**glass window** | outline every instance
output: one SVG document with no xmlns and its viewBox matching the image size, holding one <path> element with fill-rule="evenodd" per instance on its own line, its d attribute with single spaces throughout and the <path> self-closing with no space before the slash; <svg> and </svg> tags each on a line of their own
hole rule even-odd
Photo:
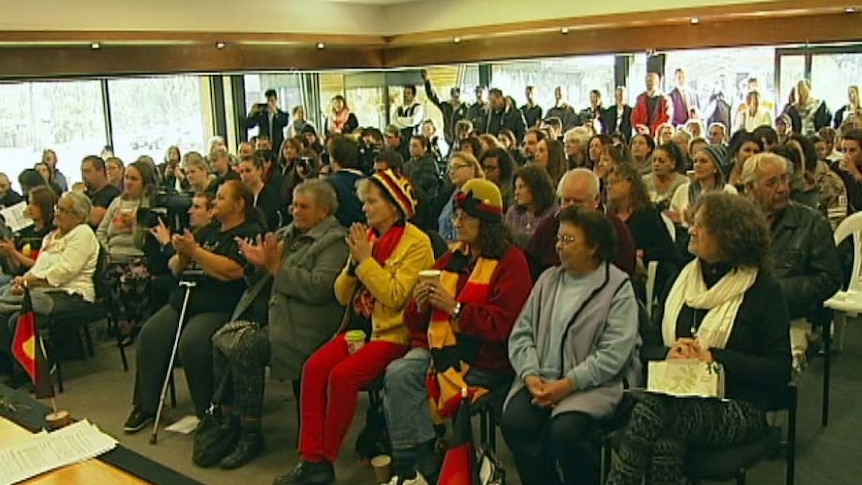
<svg viewBox="0 0 862 485">
<path fill-rule="evenodd" d="M 686 70 L 689 85 L 698 93 L 701 115 L 705 120 L 711 116 L 710 100 L 712 95 L 720 90 L 724 92 L 726 100 L 732 104 L 733 113 L 739 105 L 743 103 L 748 92 L 748 79 L 753 78 L 757 79 L 762 105 L 774 113 L 775 95 L 774 77 L 775 51 L 774 47 L 748 47 L 744 48 L 698 49 L 679 51 L 671 51 L 666 54 L 665 71 L 665 83 L 666 92 L 670 92 L 675 86 L 675 72 L 679 67 Z M 632 94 L 636 95 L 643 91 L 643 77 L 641 77 L 641 88 Z"/>
<path fill-rule="evenodd" d="M 273 89 L 277 92 L 280 109 L 291 115 L 291 122 L 293 119 L 292 114 L 295 107 L 305 105 L 302 91 L 301 74 L 295 73 L 282 74 L 276 73 L 260 73 L 258 74 L 248 74 L 244 75 L 245 98 L 246 104 L 244 113 L 248 114 L 254 104 L 266 102 L 265 93 L 268 89 Z M 248 131 L 246 139 L 257 135 L 258 127 L 255 127 Z"/>
<path fill-rule="evenodd" d="M 554 91 L 556 86 L 566 86 L 568 103 L 577 111 L 587 108 L 589 104 L 589 91 L 596 88 L 601 92 L 606 105 L 612 99 L 614 84 L 614 56 L 602 56 L 585 56 L 494 64 L 492 68 L 492 86 L 502 89 L 505 95 L 512 96 L 519 106 L 526 102 L 525 89 L 528 85 L 537 86 L 537 103 L 546 110 L 555 104 Z"/>
<path fill-rule="evenodd" d="M 817 54 L 812 57 L 812 89 L 815 96 L 826 101 L 827 106 L 833 113 L 848 103 L 847 87 L 862 84 L 862 54 Z"/>
<path fill-rule="evenodd" d="M 627 95 L 629 105 L 634 106 L 638 97 L 645 89 L 645 80 L 647 72 L 647 55 L 642 53 L 632 55 L 630 65 L 629 74 L 627 80 Z"/>
<path fill-rule="evenodd" d="M 102 105 L 100 81 L 76 81 L 72 82 L 43 82 L 0 84 L 0 157 L 3 161 L 2 169 L 9 177 L 14 187 L 18 187 L 17 176 L 23 169 L 30 168 L 41 159 L 42 150 L 49 148 L 56 152 L 58 160 L 58 169 L 62 171 L 70 184 L 81 180 L 80 161 L 87 154 L 98 154 L 106 144 L 105 120 Z"/>
<path fill-rule="evenodd" d="M 108 85 L 113 131 L 114 153 L 128 164 L 143 155 L 150 155 L 157 163 L 161 163 L 169 146 L 178 145 L 182 153 L 196 151 L 206 154 L 206 143 L 212 129 L 205 114 L 209 111 L 209 101 L 208 86 L 197 76 L 176 76 L 169 77 L 108 80 Z"/>
</svg>

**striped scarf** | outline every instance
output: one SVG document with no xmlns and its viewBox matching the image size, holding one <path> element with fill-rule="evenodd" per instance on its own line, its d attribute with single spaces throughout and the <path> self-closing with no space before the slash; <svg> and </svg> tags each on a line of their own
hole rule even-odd
<svg viewBox="0 0 862 485">
<path fill-rule="evenodd" d="M 437 419 L 453 416 L 461 403 L 461 391 L 466 388 L 473 401 L 488 393 L 488 389 L 469 386 L 464 379 L 470 366 L 462 360 L 457 347 L 458 341 L 459 325 L 457 321 L 453 321 L 448 313 L 434 309 L 427 332 L 428 344 L 434 363 L 429 373 L 427 381 L 431 407 Z M 463 305 L 472 306 L 481 306 L 487 303 L 490 291 L 490 281 L 498 265 L 498 260 L 479 258 L 467 282 L 454 299 Z M 459 274 L 452 270 L 453 262 L 463 255 L 469 255 L 469 248 L 464 244 L 459 243 L 452 248 L 453 256 L 441 276 L 441 286 L 451 295 L 456 295 Z"/>
</svg>

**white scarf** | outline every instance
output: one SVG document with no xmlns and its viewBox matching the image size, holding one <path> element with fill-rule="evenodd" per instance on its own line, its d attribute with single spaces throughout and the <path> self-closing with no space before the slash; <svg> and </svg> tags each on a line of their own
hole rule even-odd
<svg viewBox="0 0 862 485">
<path fill-rule="evenodd" d="M 677 320 L 684 304 L 691 308 L 708 310 L 697 332 L 696 340 L 704 348 L 714 348 L 723 349 L 726 345 L 733 328 L 736 315 L 745 293 L 753 284 L 758 273 L 758 269 L 748 268 L 732 270 L 708 290 L 704 281 L 699 260 L 695 259 L 684 268 L 676 280 L 665 303 L 665 308 L 662 324 L 662 334 L 665 347 L 671 347 L 676 341 Z"/>
</svg>

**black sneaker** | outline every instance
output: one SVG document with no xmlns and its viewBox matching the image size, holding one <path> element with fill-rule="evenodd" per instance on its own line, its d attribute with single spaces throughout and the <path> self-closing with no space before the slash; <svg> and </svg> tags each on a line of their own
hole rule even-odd
<svg viewBox="0 0 862 485">
<path fill-rule="evenodd" d="M 130 434 L 138 432 L 153 422 L 154 416 L 150 414 L 147 414 L 136 408 L 134 408 L 124 425 L 124 433 Z"/>
<path fill-rule="evenodd" d="M 332 463 L 324 461 L 325 462 L 315 463 L 300 461 L 293 470 L 289 474 L 278 477 L 273 481 L 273 485 L 328 485 L 335 481 L 335 475 Z"/>
</svg>

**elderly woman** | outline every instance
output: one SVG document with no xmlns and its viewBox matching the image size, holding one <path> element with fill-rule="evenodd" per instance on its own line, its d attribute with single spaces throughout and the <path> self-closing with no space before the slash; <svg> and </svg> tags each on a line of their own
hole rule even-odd
<svg viewBox="0 0 862 485">
<path fill-rule="evenodd" d="M 260 420 L 262 415 L 266 366 L 270 364 L 272 376 L 280 380 L 291 379 L 295 396 L 299 400 L 302 367 L 308 357 L 334 335 L 345 308 L 337 302 L 331 289 L 348 256 L 345 231 L 334 217 L 338 202 L 333 188 L 325 182 L 313 180 L 301 184 L 294 189 L 293 223 L 257 243 L 240 241 L 240 249 L 247 260 L 257 271 L 252 277 L 253 282 L 243 295 L 231 318 L 235 321 L 251 322 L 250 330 L 229 347 L 222 346 L 217 333 L 213 353 L 216 377 L 230 372 L 230 383 L 222 400 L 222 414 L 228 426 L 241 428 L 240 438 L 234 449 L 226 449 L 223 456 L 213 456 L 214 462 L 197 464 L 204 466 L 219 464 L 224 469 L 238 468 L 258 456 L 264 449 Z"/>
<path fill-rule="evenodd" d="M 767 429 L 765 414 L 775 396 L 790 379 L 789 316 L 779 284 L 766 270 L 770 235 L 765 217 L 752 203 L 741 197 L 719 192 L 706 194 L 698 201 L 688 250 L 698 258 L 689 263 L 678 276 L 659 311 L 655 332 L 646 336 L 642 355 L 645 360 L 692 359 L 722 364 L 725 376 L 725 400 L 683 399 L 660 395 L 647 395 L 634 407 L 619 453 L 615 454 L 607 485 L 640 485 L 648 475 L 652 483 L 682 483 L 686 447 L 694 445 L 701 447 L 738 445 L 752 440 Z"/>
<path fill-rule="evenodd" d="M 253 205 L 253 193 L 239 181 L 228 181 L 219 188 L 212 210 L 213 223 L 198 232 L 172 236 L 172 245 L 177 252 L 168 263 L 174 275 L 181 278 L 186 271 L 202 272 L 202 276 L 196 277 L 197 285 L 191 290 L 178 348 L 178 355 L 183 364 L 190 393 L 198 416 L 203 416 L 214 392 L 211 336 L 227 322 L 246 286 L 243 279 L 245 259 L 240 252 L 237 239 L 255 238 L 264 231 L 262 218 Z M 180 312 L 186 290 L 178 286 L 171 292 L 168 304 L 149 318 L 142 327 L 137 348 L 136 371 L 132 412 L 123 426 L 127 434 L 139 431 L 152 421 L 156 412 L 163 380 L 168 369 L 172 346 L 176 335 Z"/>
<path fill-rule="evenodd" d="M 385 411 L 395 462 L 396 485 L 416 480 L 417 471 L 430 483 L 436 483 L 438 471 L 433 456 L 434 420 L 428 405 L 427 375 L 432 364 L 436 372 L 455 379 L 459 387 L 472 386 L 489 390 L 510 385 L 512 370 L 507 357 L 507 341 L 513 325 L 530 292 L 532 282 L 525 255 L 515 246 L 502 218 L 502 199 L 498 188 L 490 181 L 475 179 L 464 184 L 456 198 L 454 219 L 458 234 L 458 243 L 435 263 L 434 268 L 443 272 L 440 278 L 421 281 L 414 290 L 413 299 L 405 310 L 404 319 L 409 331 L 411 349 L 404 358 L 397 360 L 388 366 L 385 379 L 386 389 Z M 441 336 L 452 335 L 459 349 L 466 349 L 459 356 L 461 363 L 460 371 L 446 370 L 449 364 L 431 354 L 443 349 Z M 445 402 L 447 396 L 442 396 L 437 402 Z"/>
<path fill-rule="evenodd" d="M 27 272 L 14 278 L 6 288 L 0 300 L 0 313 L 3 317 L 0 321 L 9 321 L 9 326 L 0 324 L 0 347 L 6 351 L 11 347 L 11 339 L 17 319 L 13 314 L 20 309 L 24 287 L 29 288 L 34 310 L 39 314 L 57 317 L 74 315 L 95 301 L 95 288 L 93 278 L 98 261 L 99 245 L 95 235 L 87 222 L 92 205 L 87 197 L 81 194 L 70 192 L 63 195 L 58 202 L 54 218 L 57 229 L 47 235 L 42 242 L 39 258 Z"/>
<path fill-rule="evenodd" d="M 108 255 L 109 263 L 106 269 L 105 279 L 111 293 L 112 305 L 130 322 L 122 332 L 128 337 L 133 337 L 148 305 L 149 274 L 144 256 L 144 248 L 149 230 L 143 223 L 139 223 L 140 217 L 151 207 L 153 194 L 157 188 L 154 177 L 154 172 L 147 163 L 135 162 L 128 166 L 124 173 L 123 193 L 111 202 L 96 232 L 96 236 Z"/>
<path fill-rule="evenodd" d="M 515 243 L 522 248 L 526 247 L 536 229 L 546 218 L 554 216 L 558 209 L 553 182 L 545 169 L 535 164 L 530 164 L 519 169 L 515 176 L 515 190 L 514 195 L 515 203 L 506 212 L 505 221 L 513 234 Z"/>
<path fill-rule="evenodd" d="M 479 162 L 475 156 L 464 152 L 456 152 L 451 156 L 447 171 L 450 184 L 446 184 L 438 193 L 436 205 L 440 208 L 437 212 L 437 225 L 438 231 L 442 238 L 449 242 L 458 240 L 452 219 L 454 211 L 454 201 L 461 187 L 470 180 L 478 178 L 484 178 L 484 173 Z"/>
<path fill-rule="evenodd" d="M 422 270 L 431 268 L 434 259 L 429 238 L 418 228 L 407 222 L 414 214 L 413 190 L 408 181 L 389 171 L 382 171 L 362 180 L 357 189 L 369 225 L 353 224 L 346 239 L 351 257 L 335 282 L 334 293 L 339 302 L 348 307 L 342 328 L 360 331 L 365 335 L 365 343 L 359 349 L 342 333 L 318 350 L 307 360 L 303 370 L 301 397 L 300 461 L 291 473 L 274 479 L 275 485 L 329 483 L 335 480 L 334 463 L 353 417 L 359 391 L 378 377 L 392 361 L 403 356 L 408 349 L 408 337 L 402 314 Z"/>
<path fill-rule="evenodd" d="M 708 145 L 694 154 L 694 159 L 692 180 L 678 187 L 671 200 L 670 207 L 665 214 L 676 224 L 686 228 L 690 226 L 693 215 L 691 208 L 703 194 L 712 191 L 721 191 L 733 194 L 738 193 L 734 185 L 726 184 L 721 162 L 724 158 L 725 148 L 714 145 Z"/>
<path fill-rule="evenodd" d="M 610 220 L 599 211 L 569 207 L 560 212 L 556 248 L 562 265 L 542 273 L 509 337 L 509 357 L 517 377 L 505 402 L 501 425 L 503 435 L 514 456 L 521 482 L 526 485 L 560 484 L 557 468 L 562 471 L 563 481 L 566 485 L 599 483 L 599 462 L 594 441 L 598 420 L 613 414 L 623 395 L 625 381 L 633 385 L 639 381 L 639 363 L 636 350 L 638 339 L 638 305 L 628 276 L 612 264 L 616 251 L 615 229 Z"/>
</svg>

